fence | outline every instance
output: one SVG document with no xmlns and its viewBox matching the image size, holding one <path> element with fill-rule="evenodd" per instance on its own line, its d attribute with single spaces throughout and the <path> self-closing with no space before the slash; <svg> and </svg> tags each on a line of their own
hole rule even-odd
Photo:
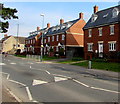
<svg viewBox="0 0 120 104">
<path fill-rule="evenodd" d="M 28 59 L 31 59 L 37 61 L 42 61 L 39 59 L 41 59 L 40 55 L 26 55 L 27 60 Z"/>
</svg>

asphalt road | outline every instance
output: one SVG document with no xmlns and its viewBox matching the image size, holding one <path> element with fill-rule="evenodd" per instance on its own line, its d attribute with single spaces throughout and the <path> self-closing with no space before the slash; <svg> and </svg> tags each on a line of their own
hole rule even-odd
<svg viewBox="0 0 120 104">
<path fill-rule="evenodd" d="M 118 96 L 120 92 L 118 90 L 118 81 L 110 78 L 100 78 L 88 73 L 89 72 L 85 70 L 80 67 L 70 65 L 51 63 L 43 63 L 16 57 L 12 56 L 7 56 L 9 57 L 4 57 L 2 58 L 2 62 L 0 64 L 2 67 L 3 82 L 6 87 L 15 95 L 17 100 L 21 102 L 21 101 L 26 102 L 37 102 L 41 103 L 48 102 L 118 102 Z"/>
</svg>

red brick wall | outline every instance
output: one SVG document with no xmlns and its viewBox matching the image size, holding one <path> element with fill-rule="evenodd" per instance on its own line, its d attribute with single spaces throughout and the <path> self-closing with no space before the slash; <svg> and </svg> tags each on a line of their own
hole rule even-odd
<svg viewBox="0 0 120 104">
<path fill-rule="evenodd" d="M 102 34 L 104 35 L 100 36 L 99 37 L 99 32 L 98 28 L 93 28 L 92 31 L 92 37 L 89 38 L 88 35 L 88 29 L 86 30 L 84 30 L 84 48 L 85 58 L 86 60 L 88 55 L 89 57 L 91 53 L 89 52 L 88 51 L 87 47 L 87 43 L 93 43 L 94 44 L 93 47 L 93 52 L 95 52 L 95 50 L 98 50 L 98 41 L 103 41 L 103 46 L 104 44 L 103 51 L 106 55 L 109 51 L 109 48 L 108 41 L 117 41 L 116 51 L 120 51 L 120 33 L 119 24 L 115 24 L 114 27 L 115 25 L 114 30 L 115 28 L 114 33 L 114 35 L 110 35 L 110 26 L 109 25 L 107 26 L 103 26 L 102 29 Z"/>
<path fill-rule="evenodd" d="M 66 36 L 66 45 L 82 45 L 83 47 L 84 43 L 84 38 L 83 40 L 84 36 L 83 34 L 84 34 L 82 27 L 83 28 L 86 23 L 85 22 L 83 19 L 81 19 L 76 23 L 71 27 L 71 28 L 67 30 L 68 34 Z M 71 34 L 69 34 L 70 32 Z M 73 33 L 74 34 L 72 34 L 72 33 Z"/>
</svg>

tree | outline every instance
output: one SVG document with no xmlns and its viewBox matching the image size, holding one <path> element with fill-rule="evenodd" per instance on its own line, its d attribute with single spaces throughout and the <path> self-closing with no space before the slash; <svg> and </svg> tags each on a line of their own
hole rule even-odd
<svg viewBox="0 0 120 104">
<path fill-rule="evenodd" d="M 19 12 L 15 9 L 9 8 L 5 8 L 3 4 L 0 3 L 0 33 L 6 33 L 7 32 L 9 27 L 9 23 L 8 20 L 13 19 L 18 19 L 18 16 L 15 15 L 15 13 Z"/>
</svg>

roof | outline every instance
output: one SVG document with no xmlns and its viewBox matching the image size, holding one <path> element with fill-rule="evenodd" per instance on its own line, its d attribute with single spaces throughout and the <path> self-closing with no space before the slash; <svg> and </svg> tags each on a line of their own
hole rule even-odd
<svg viewBox="0 0 120 104">
<path fill-rule="evenodd" d="M 77 19 L 72 21 L 71 21 L 63 23 L 64 24 L 57 25 L 49 28 L 47 32 L 46 32 L 44 36 L 50 35 L 57 34 L 67 31 L 72 25 L 76 23 L 79 19 Z"/>
<path fill-rule="evenodd" d="M 1 39 L 2 42 L 6 40 L 10 37 L 12 36 L 7 36 Z"/>
<path fill-rule="evenodd" d="M 28 36 L 26 39 L 26 40 L 29 39 L 27 40 L 31 39 L 34 39 L 36 35 L 37 36 L 40 32 L 47 30 L 47 28 L 43 28 L 43 29 L 37 31 L 31 32 L 29 33 L 33 35 Z"/>
<path fill-rule="evenodd" d="M 17 41 L 21 44 L 25 44 L 25 37 L 14 37 L 14 38 L 19 40 Z"/>
<path fill-rule="evenodd" d="M 86 24 L 83 29 L 91 28 L 103 25 L 108 25 L 113 23 L 120 22 L 120 5 L 116 6 L 106 9 L 99 11 L 91 16 L 91 17 Z M 119 12 L 118 16 L 113 18 L 112 16 L 112 12 L 114 8 L 117 8 Z M 97 16 L 97 19 L 93 22 L 91 22 L 93 16 Z"/>
<path fill-rule="evenodd" d="M 36 36 L 41 32 L 45 33 L 43 35 L 43 37 L 46 37 L 48 35 L 52 35 L 62 33 L 66 31 L 74 24 L 79 20 L 81 19 L 77 19 L 75 20 L 69 21 L 59 25 L 53 26 L 49 28 L 44 28 L 40 30 L 29 33 L 33 35 L 28 36 L 26 39 L 27 40 L 28 39 L 32 39 L 36 37 L 34 36 Z M 39 37 L 39 40 L 42 36 L 41 34 Z"/>
</svg>

